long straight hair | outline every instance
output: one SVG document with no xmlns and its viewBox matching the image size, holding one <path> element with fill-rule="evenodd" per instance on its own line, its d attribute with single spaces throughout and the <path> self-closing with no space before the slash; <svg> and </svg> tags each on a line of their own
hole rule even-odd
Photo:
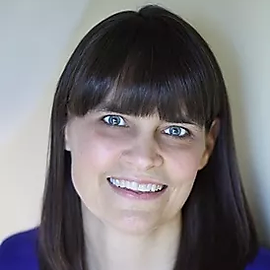
<svg viewBox="0 0 270 270">
<path fill-rule="evenodd" d="M 106 106 L 109 110 L 136 116 L 148 116 L 157 111 L 161 119 L 172 122 L 190 120 L 203 127 L 208 131 L 214 119 L 218 118 L 220 122 L 220 129 L 213 152 L 207 165 L 197 175 L 194 186 L 188 199 L 182 209 L 182 234 L 179 240 L 179 248 L 174 270 L 240 270 L 255 257 L 258 247 L 256 233 L 243 190 L 235 151 L 230 110 L 225 84 L 218 64 L 208 45 L 192 26 L 176 15 L 161 7 L 149 5 L 137 11 L 123 11 L 109 17 L 98 24 L 86 34 L 73 53 L 63 71 L 57 86 L 51 116 L 49 157 L 41 221 L 39 229 L 39 261 L 41 270 L 86 270 L 85 249 L 80 200 L 72 184 L 70 171 L 71 159 L 69 152 L 65 151 L 64 130 L 70 115 L 82 117 L 88 112 L 100 106 Z"/>
</svg>

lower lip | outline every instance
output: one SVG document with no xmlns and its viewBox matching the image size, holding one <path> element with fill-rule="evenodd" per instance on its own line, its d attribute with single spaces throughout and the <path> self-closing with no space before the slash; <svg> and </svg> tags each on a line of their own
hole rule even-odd
<svg viewBox="0 0 270 270">
<path fill-rule="evenodd" d="M 150 200 L 159 198 L 164 192 L 165 192 L 166 188 L 160 191 L 151 193 L 150 192 L 144 193 L 137 193 L 131 190 L 126 189 L 118 187 L 115 186 L 108 181 L 109 184 L 113 190 L 115 192 L 119 195 L 125 197 L 134 199 L 145 200 Z"/>
</svg>

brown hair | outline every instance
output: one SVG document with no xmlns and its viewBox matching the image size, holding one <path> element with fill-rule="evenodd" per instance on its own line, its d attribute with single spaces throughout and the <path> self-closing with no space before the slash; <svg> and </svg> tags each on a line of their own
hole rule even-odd
<svg viewBox="0 0 270 270">
<path fill-rule="evenodd" d="M 86 270 L 84 241 L 80 200 L 71 183 L 70 168 L 70 154 L 64 148 L 64 128 L 68 119 L 68 114 L 82 116 L 98 106 L 105 106 L 114 111 L 127 114 L 144 116 L 152 114 L 156 108 L 161 118 L 173 122 L 187 119 L 208 128 L 216 117 L 220 119 L 220 130 L 212 156 L 204 169 L 199 171 L 192 191 L 182 210 L 183 227 L 175 269 L 188 270 L 240 270 L 255 256 L 258 247 L 256 233 L 241 183 L 241 179 L 236 157 L 232 128 L 230 109 L 224 81 L 218 64 L 208 45 L 192 26 L 176 15 L 160 7 L 149 5 L 137 11 L 123 11 L 106 18 L 86 34 L 70 58 L 59 80 L 54 99 L 51 117 L 50 144 L 48 167 L 41 222 L 39 230 L 39 261 L 41 270 Z"/>
</svg>

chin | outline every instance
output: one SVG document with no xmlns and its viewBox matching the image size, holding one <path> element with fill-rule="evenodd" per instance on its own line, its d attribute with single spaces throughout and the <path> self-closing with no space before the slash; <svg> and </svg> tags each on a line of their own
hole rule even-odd
<svg viewBox="0 0 270 270">
<path fill-rule="evenodd" d="M 157 228 L 161 223 L 159 219 L 160 218 L 155 218 L 150 216 L 152 215 L 148 213 L 150 212 L 146 212 L 135 210 L 127 210 L 123 212 L 122 212 L 120 216 L 118 216 L 115 220 L 111 221 L 110 220 L 111 225 L 122 232 L 136 235 L 149 233 Z"/>
</svg>

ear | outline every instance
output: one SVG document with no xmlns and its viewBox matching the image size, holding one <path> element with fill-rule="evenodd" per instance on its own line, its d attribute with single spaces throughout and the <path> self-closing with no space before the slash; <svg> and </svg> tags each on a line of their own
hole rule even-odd
<svg viewBox="0 0 270 270">
<path fill-rule="evenodd" d="M 68 135 L 69 131 L 69 129 L 68 131 L 69 127 L 68 124 L 66 124 L 64 132 L 65 134 L 64 133 L 65 137 L 65 150 L 67 151 L 71 151 L 69 143 L 69 133 Z"/>
<path fill-rule="evenodd" d="M 213 151 L 217 137 L 218 137 L 220 126 L 220 122 L 218 118 L 216 118 L 212 123 L 210 128 L 208 132 L 206 133 L 205 144 L 205 149 L 201 159 L 199 170 L 203 169 L 206 165 Z"/>
</svg>

